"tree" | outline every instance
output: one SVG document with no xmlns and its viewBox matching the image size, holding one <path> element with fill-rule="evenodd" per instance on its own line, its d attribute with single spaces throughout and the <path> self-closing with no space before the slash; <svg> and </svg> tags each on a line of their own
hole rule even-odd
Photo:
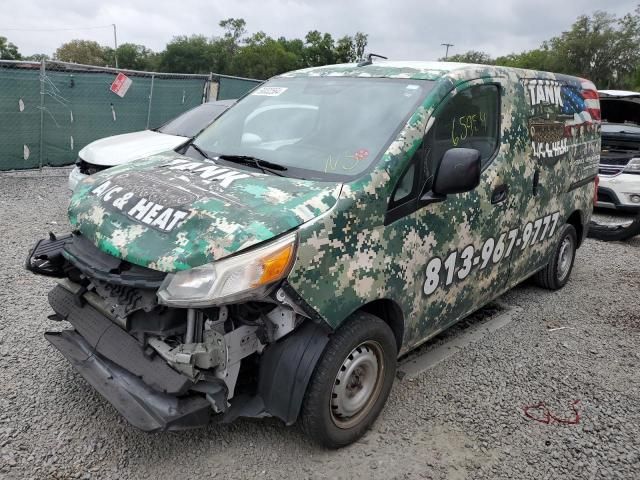
<svg viewBox="0 0 640 480">
<path fill-rule="evenodd" d="M 166 72 L 205 74 L 209 72 L 265 79 L 286 71 L 341 62 L 353 62 L 363 57 L 369 36 L 357 31 L 354 36 L 346 35 L 335 41 L 330 33 L 323 33 L 316 30 L 308 32 L 304 39 L 273 38 L 261 31 L 248 36 L 245 19 L 239 18 L 228 18 L 218 22 L 222 32 L 219 36 L 207 37 L 203 35 L 178 36 L 169 41 L 162 52 L 156 53 L 144 46 L 131 43 L 121 44 L 117 50 L 86 40 L 73 40 L 62 45 L 55 52 L 53 59 L 100 66 L 115 66 L 116 53 L 119 67 L 124 69 Z"/>
<path fill-rule="evenodd" d="M 119 67 L 124 69 L 141 70 L 147 70 L 151 65 L 151 60 L 155 53 L 143 45 L 138 45 L 130 43 L 125 43 L 118 46 L 116 51 Z"/>
<path fill-rule="evenodd" d="M 223 28 L 224 32 L 223 37 L 229 40 L 236 45 L 238 45 L 246 34 L 246 23 L 244 19 L 229 18 L 219 22 L 219 26 Z"/>
<path fill-rule="evenodd" d="M 354 36 L 354 48 L 355 60 L 359 60 L 364 58 L 365 49 L 368 43 L 368 35 L 361 32 L 357 32 Z"/>
<path fill-rule="evenodd" d="M 470 50 L 464 53 L 452 55 L 445 59 L 444 57 L 439 59 L 440 61 L 459 62 L 463 63 L 484 64 L 493 64 L 495 61 L 488 53 L 474 50 Z"/>
<path fill-rule="evenodd" d="M 281 44 L 285 50 L 293 55 L 296 59 L 292 69 L 299 69 L 305 67 L 304 60 L 304 42 L 300 39 L 296 39 L 288 40 L 283 37 L 281 37 L 276 41 Z"/>
<path fill-rule="evenodd" d="M 344 36 L 337 40 L 335 47 L 335 61 L 338 63 L 345 63 L 352 62 L 356 60 L 354 40 L 351 36 Z"/>
<path fill-rule="evenodd" d="M 174 37 L 172 41 L 167 44 L 166 49 L 161 53 L 160 68 L 161 71 L 186 73 L 208 73 L 213 71 L 212 51 L 211 44 L 205 36 L 199 35 L 193 35 L 189 37 L 185 36 Z"/>
<path fill-rule="evenodd" d="M 263 32 L 259 32 L 246 39 L 246 44 L 240 48 L 236 55 L 232 58 L 230 66 L 230 73 L 234 75 L 245 76 L 262 79 L 266 79 L 278 74 L 297 68 L 298 64 L 298 59 L 294 53 L 286 49 L 283 42 L 275 40 L 268 36 Z"/>
<path fill-rule="evenodd" d="M 303 53 L 304 61 L 306 66 L 320 66 L 335 63 L 335 59 L 334 42 L 332 36 L 328 33 L 323 34 L 316 30 L 307 33 L 305 37 L 305 47 Z"/>
<path fill-rule="evenodd" d="M 583 15 L 578 18 L 569 31 L 551 39 L 545 44 L 552 51 L 555 58 L 553 65 L 556 71 L 572 74 L 588 78 L 594 82 L 599 88 L 609 88 L 616 84 L 621 84 L 637 67 L 640 62 L 640 9 L 633 14 L 628 14 L 621 18 L 602 11 L 595 12 L 592 16 Z"/>
<path fill-rule="evenodd" d="M 541 48 L 527 51 L 518 54 L 514 53 L 496 58 L 495 64 L 503 66 L 548 71 L 554 71 L 555 55 L 546 45 Z"/>
<path fill-rule="evenodd" d="M 640 7 L 634 12 L 619 18 L 608 13 L 599 11 L 590 16 L 584 15 L 578 17 L 569 30 L 542 43 L 540 48 L 518 53 L 514 53 L 496 58 L 496 64 L 500 65 L 549 71 L 570 74 L 590 79 L 600 88 L 634 88 L 640 83 Z"/>
<path fill-rule="evenodd" d="M 16 45 L 8 41 L 7 37 L 0 36 L 0 59 L 5 60 L 19 60 L 22 58 L 20 54 Z"/>
<path fill-rule="evenodd" d="M 49 55 L 42 53 L 36 53 L 38 54 L 34 54 L 24 57 L 24 60 L 31 61 L 35 61 L 40 62 L 44 60 L 50 60 L 50 59 Z"/>
<path fill-rule="evenodd" d="M 113 65 L 113 60 L 108 60 L 105 57 L 105 49 L 96 42 L 87 40 L 80 40 L 76 39 L 69 42 L 65 43 L 58 48 L 54 54 L 54 59 L 62 61 L 89 65 L 104 66 L 108 63 Z"/>
</svg>

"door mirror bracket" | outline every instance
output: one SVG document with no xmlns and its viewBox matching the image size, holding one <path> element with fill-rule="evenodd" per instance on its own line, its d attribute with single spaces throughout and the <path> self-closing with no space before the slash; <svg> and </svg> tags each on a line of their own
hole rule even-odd
<svg viewBox="0 0 640 480">
<path fill-rule="evenodd" d="M 420 205 L 422 206 L 434 203 L 438 203 L 446 200 L 447 196 L 446 195 L 435 193 L 432 189 L 423 194 L 420 198 Z"/>
</svg>

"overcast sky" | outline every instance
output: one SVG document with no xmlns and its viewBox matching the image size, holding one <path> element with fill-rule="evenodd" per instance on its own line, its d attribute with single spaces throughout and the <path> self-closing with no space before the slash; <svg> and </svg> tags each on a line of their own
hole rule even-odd
<svg viewBox="0 0 640 480">
<path fill-rule="evenodd" d="M 194 34 L 221 35 L 218 21 L 231 17 L 246 19 L 249 34 L 261 30 L 274 37 L 301 38 L 310 30 L 329 32 L 336 38 L 359 31 L 369 34 L 369 51 L 385 55 L 393 59 L 429 60 L 443 56 L 445 48 L 439 45 L 445 42 L 454 44 L 449 53 L 460 53 L 470 49 L 486 51 L 495 56 L 537 47 L 541 42 L 568 29 L 578 15 L 603 9 L 618 15 L 633 11 L 638 0 L 540 0 L 536 1 L 500 0 L 485 2 L 474 0 L 180 0 L 132 0 L 101 2 L 90 0 L 0 0 L 0 33 L 18 46 L 22 54 L 46 53 L 50 55 L 63 42 L 77 38 L 94 40 L 104 45 L 114 45 L 111 28 L 86 28 L 117 23 L 118 43 L 133 42 L 160 52 L 173 36 Z M 58 31 L 41 31 L 65 28 L 70 30 Z"/>
</svg>

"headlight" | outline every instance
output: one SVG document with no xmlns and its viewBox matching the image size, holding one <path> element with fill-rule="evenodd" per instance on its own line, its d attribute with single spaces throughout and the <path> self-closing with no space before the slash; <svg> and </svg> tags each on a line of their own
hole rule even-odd
<svg viewBox="0 0 640 480">
<path fill-rule="evenodd" d="M 269 286 L 288 275 L 294 262 L 297 239 L 296 234 L 292 233 L 272 242 L 244 253 L 199 267 L 167 275 L 157 293 L 159 303 L 180 307 L 200 307 L 224 304 L 242 300 L 256 299 L 262 297 Z"/>
<path fill-rule="evenodd" d="M 633 173 L 640 174 L 640 158 L 632 158 L 626 166 L 623 171 L 625 173 Z"/>
</svg>

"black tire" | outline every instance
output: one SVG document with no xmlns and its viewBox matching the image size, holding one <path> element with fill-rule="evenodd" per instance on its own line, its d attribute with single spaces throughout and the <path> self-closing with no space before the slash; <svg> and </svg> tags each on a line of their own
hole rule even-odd
<svg viewBox="0 0 640 480">
<path fill-rule="evenodd" d="M 356 312 L 331 337 L 316 367 L 308 386 L 302 406 L 301 417 L 302 428 L 307 435 L 316 442 L 326 447 L 335 449 L 348 445 L 359 439 L 370 427 L 382 410 L 390 392 L 394 380 L 397 361 L 397 349 L 395 337 L 389 326 L 376 316 L 362 312 Z M 343 395 L 345 405 L 367 389 L 367 382 L 375 376 L 375 386 L 360 410 L 349 416 L 341 414 L 338 402 L 339 398 L 335 391 L 346 390 Z M 373 354 L 377 360 L 376 374 L 372 374 L 373 369 L 370 365 Z M 350 376 L 342 378 L 343 382 L 339 381 L 338 374 Z M 349 384 L 356 392 L 352 396 Z"/>
<path fill-rule="evenodd" d="M 587 234 L 588 237 L 604 241 L 625 241 L 637 235 L 640 235 L 640 213 L 630 224 L 623 226 L 619 225 L 601 224 L 592 220 L 589 225 L 589 228 Z"/>
<path fill-rule="evenodd" d="M 552 257 L 548 264 L 534 275 L 534 280 L 540 286 L 552 290 L 557 290 L 561 288 L 566 284 L 570 277 L 574 262 L 577 248 L 577 236 L 575 228 L 567 223 L 563 228 Z M 571 242 L 571 250 L 568 264 L 563 263 L 565 251 L 562 249 L 566 242 Z"/>
</svg>

